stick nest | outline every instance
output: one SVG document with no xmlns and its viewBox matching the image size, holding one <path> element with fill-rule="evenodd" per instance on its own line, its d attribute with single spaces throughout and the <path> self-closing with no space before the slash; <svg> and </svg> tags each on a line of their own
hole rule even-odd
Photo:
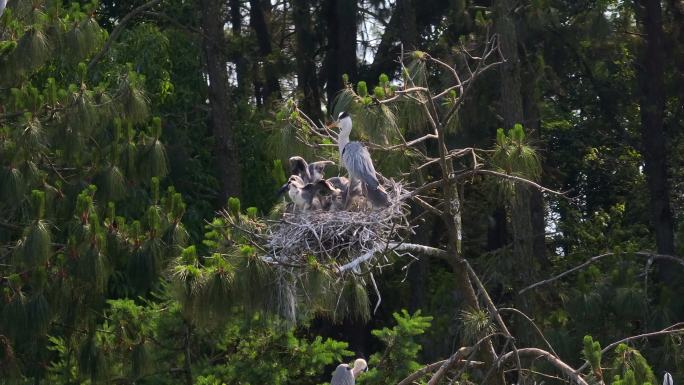
<svg viewBox="0 0 684 385">
<path fill-rule="evenodd" d="M 401 237 L 412 230 L 407 218 L 407 206 L 403 201 L 407 193 L 406 189 L 401 183 L 387 180 L 385 185 L 391 205 L 385 208 L 348 211 L 312 211 L 297 213 L 285 213 L 280 221 L 276 222 L 268 228 L 266 238 L 266 248 L 269 252 L 265 259 L 269 262 L 290 266 L 301 266 L 310 263 L 312 256 L 320 263 L 341 272 L 352 269 L 356 270 L 361 263 L 370 262 L 376 253 L 392 249 L 391 245 L 401 241 Z"/>
</svg>

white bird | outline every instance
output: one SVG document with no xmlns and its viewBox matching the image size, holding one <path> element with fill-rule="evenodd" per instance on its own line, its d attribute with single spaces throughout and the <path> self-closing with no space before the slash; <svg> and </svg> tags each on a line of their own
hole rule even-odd
<svg viewBox="0 0 684 385">
<path fill-rule="evenodd" d="M 8 0 L 0 0 L 0 18 L 4 12 L 5 6 L 6 8 L 7 1 Z"/>
<path fill-rule="evenodd" d="M 368 370 L 367 364 L 364 359 L 359 358 L 355 360 L 353 367 L 351 367 L 347 364 L 339 364 L 334 372 L 331 380 L 330 385 L 355 385 L 355 380 L 360 374 L 360 373 Z"/>
<path fill-rule="evenodd" d="M 310 201 L 307 205 L 307 200 L 304 195 L 304 189 L 305 185 L 301 177 L 297 175 L 292 175 L 284 185 L 279 189 L 278 194 L 279 195 L 286 192 L 294 205 L 294 211 L 305 210 L 310 206 Z"/>
<path fill-rule="evenodd" d="M 366 147 L 359 142 L 349 140 L 352 127 L 352 122 L 350 116 L 345 112 L 341 112 L 338 117 L 337 121 L 333 124 L 340 128 L 338 143 L 342 164 L 347 170 L 349 174 L 351 186 L 360 181 L 368 199 L 374 207 L 385 207 L 389 206 L 389 199 L 387 194 L 383 187 L 379 184 L 371 157 Z M 349 190 L 348 188 L 345 200 L 345 206 L 348 207 L 349 203 Z"/>
<path fill-rule="evenodd" d="M 663 385 L 673 385 L 674 383 L 672 375 L 668 372 L 665 372 L 663 379 Z"/>
</svg>

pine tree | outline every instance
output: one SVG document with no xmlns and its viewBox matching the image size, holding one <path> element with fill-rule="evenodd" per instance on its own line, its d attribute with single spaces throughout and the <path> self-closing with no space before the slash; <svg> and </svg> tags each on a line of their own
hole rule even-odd
<svg viewBox="0 0 684 385">
<path fill-rule="evenodd" d="M 3 352 L 0 383 L 22 378 L 43 379 L 54 355 L 49 350 L 59 340 L 65 345 L 63 353 L 67 362 L 78 362 L 80 376 L 98 380 L 107 374 L 95 328 L 109 297 L 146 294 L 158 285 L 158 278 L 166 262 L 180 253 L 188 235 L 180 221 L 185 209 L 181 196 L 171 188 L 163 198 L 159 192 L 162 179 L 168 172 L 165 149 L 161 141 L 162 121 L 150 116 L 147 96 L 142 88 L 144 75 L 124 66 L 100 66 L 96 82 L 88 72 L 88 60 L 102 48 L 107 36 L 95 20 L 96 2 L 64 4 L 58 0 L 10 2 L 0 20 L 0 201 L 0 337 Z M 131 350 L 132 357 L 142 357 L 140 348 Z"/>
</svg>

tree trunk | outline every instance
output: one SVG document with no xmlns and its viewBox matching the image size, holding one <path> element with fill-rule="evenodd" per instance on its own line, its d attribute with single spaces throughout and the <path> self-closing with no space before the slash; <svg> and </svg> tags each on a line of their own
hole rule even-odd
<svg viewBox="0 0 684 385">
<path fill-rule="evenodd" d="M 539 72 L 528 63 L 522 77 L 524 80 L 522 90 L 522 95 L 524 114 L 525 119 L 524 123 L 527 129 L 528 136 L 538 141 L 541 137 L 541 121 L 539 107 L 541 102 L 540 91 L 538 86 Z M 532 251 L 534 260 L 542 265 L 542 269 L 550 264 L 546 251 L 546 234 L 545 205 L 542 192 L 537 189 L 530 189 L 530 209 L 532 233 Z"/>
<path fill-rule="evenodd" d="M 263 73 L 264 83 L 259 85 L 263 88 L 260 93 L 263 102 L 266 106 L 275 97 L 279 97 L 280 89 L 278 79 L 279 72 L 272 56 L 273 52 L 272 48 L 271 37 L 267 22 L 266 13 L 263 6 L 263 3 L 258 0 L 250 0 L 250 24 L 256 35 L 259 49 L 259 53 L 263 62 Z"/>
<path fill-rule="evenodd" d="M 523 123 L 523 109 L 521 93 L 520 61 L 518 53 L 518 44 L 516 27 L 513 18 L 513 5 L 511 0 L 497 0 L 495 5 L 496 9 L 495 28 L 500 37 L 501 50 L 506 62 L 499 66 L 501 76 L 500 79 L 500 108 L 502 115 L 505 129 L 510 129 L 515 123 Z"/>
<path fill-rule="evenodd" d="M 401 44 L 407 52 L 418 48 L 418 28 L 416 16 L 415 4 L 416 0 L 397 0 L 394 10 L 387 26 L 382 36 L 373 62 L 371 66 L 368 80 L 375 81 L 383 73 L 393 77 L 398 69 L 397 59 L 401 52 Z"/>
<path fill-rule="evenodd" d="M 192 329 L 189 323 L 185 321 L 185 327 L 184 350 L 184 373 L 185 385 L 193 385 L 193 379 L 191 361 L 191 351 L 190 349 Z"/>
<path fill-rule="evenodd" d="M 242 98 L 248 94 L 248 75 L 247 64 L 242 52 L 233 52 L 232 59 L 234 61 L 236 68 L 236 74 L 238 86 L 236 94 L 238 98 Z M 229 0 L 230 13 L 231 27 L 231 31 L 234 39 L 242 39 L 242 15 L 240 9 L 240 0 Z"/>
<path fill-rule="evenodd" d="M 303 96 L 302 110 L 312 118 L 315 122 L 323 118 L 321 111 L 321 101 L 318 83 L 315 60 L 315 38 L 312 31 L 309 5 L 309 1 L 305 0 L 293 0 L 292 4 L 293 8 L 293 19 L 295 30 L 296 44 L 296 48 L 295 52 L 296 56 L 298 87 Z"/>
<path fill-rule="evenodd" d="M 324 65 L 327 83 L 326 90 L 328 111 L 332 113 L 332 107 L 336 94 L 344 87 L 342 76 L 347 73 L 351 82 L 355 82 L 357 78 L 356 36 L 357 32 L 357 0 L 327 0 L 325 6 L 325 17 L 327 25 L 327 37 L 328 47 Z"/>
<path fill-rule="evenodd" d="M 500 108 L 505 129 L 509 129 L 518 123 L 524 123 L 520 64 L 516 26 L 512 14 L 514 5 L 511 0 L 498 0 L 495 4 L 496 17 L 495 22 L 495 28 L 501 39 L 501 50 L 506 62 L 500 66 Z M 529 284 L 533 276 L 535 262 L 533 252 L 533 245 L 534 233 L 532 226 L 530 191 L 529 186 L 516 185 L 511 204 L 511 220 L 513 239 L 513 249 L 518 265 L 526 267 L 522 271 L 519 284 Z"/>
<path fill-rule="evenodd" d="M 640 89 L 641 135 L 642 139 L 642 150 L 645 162 L 645 170 L 648 188 L 650 193 L 651 215 L 655 230 L 657 251 L 662 254 L 674 254 L 673 218 L 670 209 L 670 199 L 667 175 L 667 161 L 663 120 L 665 102 L 664 87 L 664 49 L 661 4 L 659 0 L 640 0 L 636 6 L 637 15 L 641 16 L 645 40 L 640 62 L 636 63 Z"/>
<path fill-rule="evenodd" d="M 217 0 L 201 0 L 202 9 L 203 45 L 209 82 L 209 101 L 211 109 L 211 127 L 214 140 L 214 149 L 217 162 L 216 167 L 221 187 L 221 204 L 224 204 L 229 196 L 240 197 L 240 165 L 237 146 L 234 137 L 229 116 L 230 106 L 226 61 L 222 54 L 225 45 L 221 1 Z"/>
<path fill-rule="evenodd" d="M 668 29 L 669 29 L 671 36 L 671 44 L 672 48 L 678 47 L 679 54 L 675 56 L 675 65 L 678 67 L 677 76 L 679 104 L 681 106 L 684 102 L 684 3 L 680 0 L 668 0 L 668 6 L 669 12 L 672 17 L 672 21 Z"/>
</svg>

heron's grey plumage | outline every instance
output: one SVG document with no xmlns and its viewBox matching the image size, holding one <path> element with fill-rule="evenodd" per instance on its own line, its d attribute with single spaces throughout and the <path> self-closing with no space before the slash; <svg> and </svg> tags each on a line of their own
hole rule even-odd
<svg viewBox="0 0 684 385">
<path fill-rule="evenodd" d="M 343 149 L 342 156 L 342 160 L 349 173 L 351 179 L 358 179 L 365 183 L 369 188 L 376 189 L 379 185 L 373 163 L 368 150 L 359 142 L 353 141 L 355 142 L 349 142 Z"/>
<path fill-rule="evenodd" d="M 6 7 L 7 1 L 8 0 L 0 0 L 0 18 L 3 15 L 5 7 Z"/>
<path fill-rule="evenodd" d="M 338 145 L 342 164 L 347 170 L 352 183 L 357 180 L 362 182 L 365 188 L 367 198 L 371 202 L 374 207 L 384 207 L 389 206 L 389 199 L 383 187 L 379 184 L 371 156 L 366 147 L 358 141 L 349 142 L 349 137 L 352 127 L 351 118 L 344 112 L 339 115 L 337 123 L 340 128 L 340 133 L 338 139 Z"/>
<path fill-rule="evenodd" d="M 346 364 L 341 364 L 337 366 L 334 372 L 331 380 L 330 385 L 355 385 L 355 379 L 352 370 L 353 369 Z"/>
<path fill-rule="evenodd" d="M 673 385 L 674 383 L 672 375 L 669 372 L 665 372 L 663 380 L 663 385 Z"/>
</svg>

